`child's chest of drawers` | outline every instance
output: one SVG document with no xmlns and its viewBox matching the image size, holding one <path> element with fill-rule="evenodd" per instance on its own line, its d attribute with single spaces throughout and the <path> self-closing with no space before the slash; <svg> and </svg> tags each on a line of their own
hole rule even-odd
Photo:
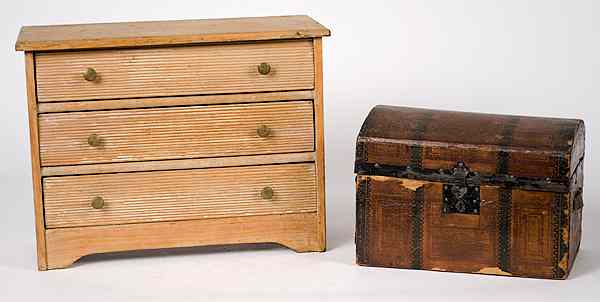
<svg viewBox="0 0 600 302">
<path fill-rule="evenodd" d="M 138 45 L 130 47 L 26 51 L 39 269 L 66 267 L 83 255 L 101 252 L 214 244 L 276 242 L 299 251 L 322 251 L 325 247 L 321 35 L 307 35 L 290 39 L 247 40 L 175 45 Z"/>
</svg>

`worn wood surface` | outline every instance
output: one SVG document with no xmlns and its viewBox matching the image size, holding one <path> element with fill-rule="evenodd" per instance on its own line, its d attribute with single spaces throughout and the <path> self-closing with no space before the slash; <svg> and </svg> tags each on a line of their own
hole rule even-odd
<svg viewBox="0 0 600 302">
<path fill-rule="evenodd" d="M 44 209 L 47 228 L 69 227 L 198 219 L 223 217 L 310 212 L 317 211 L 315 172 L 314 164 L 310 163 L 181 170 L 54 177 L 45 178 L 43 182 L 44 190 Z M 91 208 L 91 200 L 96 197 L 102 197 L 105 204 L 102 209 Z M 271 187 L 274 193 L 272 199 L 265 199 L 260 195 L 264 187 Z"/>
<path fill-rule="evenodd" d="M 89 174 L 99 174 L 129 172 L 156 171 L 193 169 L 223 167 L 248 166 L 257 165 L 308 162 L 314 162 L 316 158 L 315 152 L 301 152 L 299 153 L 292 153 L 261 155 L 239 156 L 234 156 L 210 158 L 170 160 L 135 162 L 116 163 L 83 165 L 43 167 L 41 172 L 43 177 L 54 176 L 76 175 Z"/>
<path fill-rule="evenodd" d="M 326 248 L 326 230 L 325 226 L 326 222 L 325 193 L 325 148 L 324 144 L 325 140 L 324 135 L 323 81 L 322 43 L 322 38 L 314 38 L 315 78 L 315 89 L 314 110 L 315 132 L 316 168 L 318 185 L 317 195 L 319 202 L 318 213 L 319 223 L 320 225 L 319 240 L 324 251 Z"/>
<path fill-rule="evenodd" d="M 218 244 L 276 242 L 300 252 L 326 250 L 325 211 L 322 36 L 328 36 L 330 31 L 306 16 L 258 18 L 23 27 L 15 48 L 26 51 L 26 61 L 39 270 L 67 267 L 81 257 L 92 253 Z M 82 73 L 92 67 L 97 73 L 96 79 L 85 80 Z M 271 130 L 268 137 L 260 137 L 256 129 L 264 124 Z M 103 197 L 104 207 L 97 209 L 91 206 L 93 197 Z M 267 62 L 272 69 L 265 75 L 259 74 L 257 66 Z M 266 198 L 260 192 L 266 187 L 274 188 L 273 198 Z M 100 139 L 90 140 L 91 135 Z"/>
<path fill-rule="evenodd" d="M 215 95 L 205 95 L 181 97 L 140 98 L 111 100 L 56 102 L 38 103 L 38 113 L 44 113 L 83 111 L 103 110 L 145 108 L 183 106 L 223 104 L 243 103 L 274 102 L 300 100 L 310 100 L 314 99 L 314 95 L 313 90 L 302 90 L 298 91 L 275 92 L 257 93 L 251 93 Z"/>
<path fill-rule="evenodd" d="M 276 91 L 314 89 L 313 45 L 311 40 L 252 43 L 180 47 L 171 47 L 118 50 L 97 50 L 41 53 L 36 55 L 36 71 L 38 102 L 72 101 L 142 97 L 175 96 L 205 94 Z M 81 74 L 88 68 L 94 68 L 98 78 L 94 81 L 86 81 Z M 272 71 L 265 75 L 259 74 L 257 66 L 262 63 L 269 63 Z"/>
<path fill-rule="evenodd" d="M 552 229 L 553 213 L 551 209 L 556 193 L 519 190 L 512 190 L 512 206 L 510 210 L 509 267 L 504 269 L 500 263 L 499 228 L 498 214 L 500 190 L 496 186 L 481 186 L 481 197 L 482 201 L 480 215 L 458 214 L 443 214 L 442 209 L 442 183 L 378 176 L 358 175 L 357 180 L 357 202 L 360 207 L 357 218 L 357 235 L 358 263 L 363 265 L 502 275 L 543 278 L 555 278 L 554 270 L 556 265 L 568 272 L 567 264 L 563 261 L 557 264 L 553 254 L 554 233 Z M 424 201 L 419 215 L 415 218 L 415 199 L 420 190 Z M 560 244 L 568 244 L 568 239 L 563 237 L 561 228 Z"/>
<path fill-rule="evenodd" d="M 355 169 L 357 173 L 357 257 L 359 264 L 378 266 L 558 279 L 565 279 L 570 271 L 580 243 L 582 195 L 583 186 L 584 126 L 581 120 L 496 115 L 430 110 L 401 107 L 377 106 L 372 110 L 362 127 L 357 142 Z M 477 208 L 468 212 L 450 211 L 454 206 L 452 200 L 470 204 L 473 198 L 469 190 L 477 194 Z"/>
<path fill-rule="evenodd" d="M 566 182 L 580 158 L 571 158 L 576 130 L 584 124 L 581 120 L 500 115 L 433 110 L 390 106 L 376 106 L 369 114 L 362 127 L 357 144 L 367 157 L 357 159 L 364 162 L 401 166 L 411 165 L 411 148 L 416 145 L 420 147 L 420 161 L 423 169 L 437 170 L 453 168 L 457 161 L 462 160 L 473 170 L 485 175 L 502 174 L 523 177 L 544 179 L 548 177 Z M 499 152 L 503 152 L 505 160 L 503 165 L 499 164 Z"/>
<path fill-rule="evenodd" d="M 572 200 L 569 205 L 570 213 L 569 244 L 569 252 L 568 267 L 571 268 L 579 251 L 582 235 L 582 222 L 584 202 L 583 204 L 584 196 L 583 188 L 584 178 L 584 166 L 583 161 L 581 161 L 571 179 L 570 196 L 569 200 Z M 583 143 L 583 137 L 580 137 L 582 145 Z"/>
<path fill-rule="evenodd" d="M 313 106 L 311 101 L 278 102 L 276 103 L 223 105 L 101 111 L 69 113 L 50 113 L 40 115 L 40 149 L 42 166 L 50 166 L 172 159 L 178 159 L 314 151 Z M 265 124 L 270 130 L 269 137 L 259 137 L 256 129 Z M 87 139 L 91 135 L 97 135 L 100 139 L 100 146 L 90 146 Z"/>
<path fill-rule="evenodd" d="M 72 228 L 50 229 L 46 231 L 48 242 L 48 268 L 52 269 L 68 267 L 81 257 L 89 254 L 121 251 L 223 244 L 254 243 L 264 242 L 281 244 L 298 252 L 316 251 L 320 249 L 320 244 L 316 233 L 317 217 L 316 213 L 300 213 L 296 214 L 269 215 L 169 222 L 158 222 L 150 223 Z"/>
<path fill-rule="evenodd" d="M 37 247 L 37 264 L 39 270 L 47 270 L 47 257 L 43 208 L 41 170 L 39 143 L 39 128 L 37 114 L 37 103 L 36 94 L 34 53 L 29 52 L 25 52 L 25 66 L 27 94 L 27 100 L 29 127 L 29 132 L 31 156 L 32 182 L 33 188 L 33 196 L 35 219 L 36 247 Z"/>
<path fill-rule="evenodd" d="M 307 38 L 331 35 L 330 31 L 314 20 L 307 16 L 283 16 L 217 19 L 193 20 L 133 22 L 84 24 L 40 26 L 26 26 L 22 28 L 15 46 L 16 50 L 33 51 L 64 50 L 70 49 L 105 48 L 211 43 L 220 42 Z"/>
</svg>

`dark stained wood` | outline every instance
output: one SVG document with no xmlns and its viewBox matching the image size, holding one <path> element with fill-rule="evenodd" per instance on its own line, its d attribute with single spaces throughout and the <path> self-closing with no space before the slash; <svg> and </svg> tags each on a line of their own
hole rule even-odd
<svg viewBox="0 0 600 302">
<path fill-rule="evenodd" d="M 376 106 L 369 114 L 364 123 L 359 135 L 358 148 L 363 148 L 368 157 L 356 159 L 363 162 L 404 166 L 410 165 L 410 146 L 418 145 L 422 147 L 422 168 L 435 170 L 452 168 L 458 160 L 464 160 L 470 168 L 484 174 L 506 174 L 516 176 L 534 178 L 561 178 L 567 181 L 582 153 L 572 154 L 576 131 L 584 128 L 581 120 L 499 115 L 418 109 L 414 108 L 386 106 Z M 508 153 L 506 171 L 498 173 L 498 151 Z M 563 165 L 567 167 L 565 171 L 558 171 L 556 161 L 564 161 Z"/>
<path fill-rule="evenodd" d="M 573 138 L 577 129 L 583 121 L 575 119 L 533 117 L 505 115 L 422 109 L 406 107 L 380 105 L 373 108 L 369 114 L 361 131 L 361 136 L 383 138 L 395 140 L 414 140 L 477 146 L 498 146 L 507 145 L 512 148 L 522 148 L 527 150 L 554 151 L 566 151 L 571 150 Z M 507 137 L 506 128 L 509 123 L 514 123 L 511 136 L 506 145 Z M 397 118 L 402 115 L 402 119 Z"/>
<path fill-rule="evenodd" d="M 361 265 L 474 273 L 555 279 L 565 279 L 571 269 L 581 241 L 581 215 L 583 184 L 584 126 L 580 120 L 522 117 L 441 111 L 385 106 L 377 106 L 369 114 L 359 134 L 356 153 L 357 191 L 356 237 L 357 263 Z M 444 209 L 444 185 L 466 183 L 477 186 L 480 200 L 479 211 L 474 214 L 452 213 Z M 469 168 L 467 178 L 451 169 L 459 166 L 459 161 Z"/>
</svg>

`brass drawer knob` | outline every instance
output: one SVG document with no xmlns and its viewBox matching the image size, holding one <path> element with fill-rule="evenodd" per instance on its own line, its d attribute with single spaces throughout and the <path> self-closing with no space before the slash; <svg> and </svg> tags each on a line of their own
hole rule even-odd
<svg viewBox="0 0 600 302">
<path fill-rule="evenodd" d="M 85 72 L 83 74 L 83 78 L 87 81 L 95 81 L 97 78 L 97 73 L 95 69 L 93 68 L 87 68 Z"/>
<path fill-rule="evenodd" d="M 89 145 L 93 147 L 97 147 L 101 145 L 101 138 L 96 134 L 93 134 L 89 135 L 87 140 L 88 144 Z"/>
<path fill-rule="evenodd" d="M 95 209 L 101 209 L 104 207 L 105 203 L 103 198 L 98 196 L 92 199 L 91 206 Z"/>
<path fill-rule="evenodd" d="M 267 186 L 268 187 L 264 187 L 261 192 L 261 197 L 264 199 L 269 199 L 269 200 L 273 198 L 274 191 L 273 190 L 271 187 Z"/>
<path fill-rule="evenodd" d="M 270 73 L 271 69 L 271 68 L 270 64 L 266 63 L 260 63 L 258 66 L 258 72 L 263 75 L 266 75 Z"/>
<path fill-rule="evenodd" d="M 257 135 L 260 137 L 264 138 L 269 137 L 271 133 L 271 129 L 266 125 L 260 125 L 257 129 Z"/>
</svg>

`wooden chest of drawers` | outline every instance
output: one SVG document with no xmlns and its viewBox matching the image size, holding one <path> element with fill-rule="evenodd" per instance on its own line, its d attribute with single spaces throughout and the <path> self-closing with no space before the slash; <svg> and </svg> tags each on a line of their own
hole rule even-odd
<svg viewBox="0 0 600 302">
<path fill-rule="evenodd" d="M 328 30 L 307 16 L 277 17 L 23 27 L 15 49 L 25 51 L 38 258 L 38 268 L 42 270 L 66 267 L 87 254 L 132 250 L 220 244 L 267 242 L 278 243 L 300 252 L 325 250 L 325 216 L 322 57 L 322 37 L 330 35 Z"/>
</svg>

